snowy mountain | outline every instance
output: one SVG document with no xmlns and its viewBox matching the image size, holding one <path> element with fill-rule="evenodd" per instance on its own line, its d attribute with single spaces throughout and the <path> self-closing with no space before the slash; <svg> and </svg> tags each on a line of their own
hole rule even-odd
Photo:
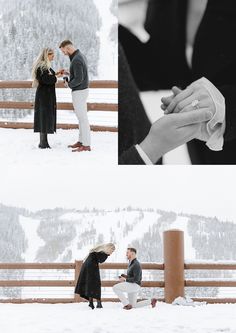
<svg viewBox="0 0 236 333">
<path fill-rule="evenodd" d="M 57 208 L 53 209 L 47 209 L 34 212 L 20 208 L 0 205 L 0 219 L 1 234 L 6 236 L 1 237 L 0 244 L 8 238 L 15 241 L 18 258 L 25 261 L 52 262 L 66 262 L 84 258 L 90 248 L 99 243 L 112 241 L 117 244 L 117 252 L 111 257 L 112 261 L 123 261 L 125 248 L 130 244 L 138 248 L 140 260 L 145 261 L 159 262 L 163 260 L 162 247 L 162 235 L 164 230 L 172 228 L 178 228 L 185 231 L 185 256 L 187 260 L 236 260 L 235 242 L 236 230 L 236 223 L 228 221 L 223 221 L 215 217 L 208 217 L 154 209 L 141 209 L 129 207 L 113 210 L 89 209 L 85 208 L 82 210 Z M 16 261 L 17 256 L 12 260 L 1 251 L 1 261 Z"/>
<path fill-rule="evenodd" d="M 185 260 L 236 260 L 235 242 L 236 226 L 235 222 L 223 221 L 215 217 L 208 217 L 161 210 L 157 209 L 119 208 L 114 210 L 90 209 L 85 208 L 81 210 L 57 208 L 53 209 L 45 209 L 33 212 L 22 208 L 8 206 L 1 204 L 0 209 L 0 262 L 72 262 L 84 259 L 91 248 L 98 243 L 109 242 L 114 242 L 117 248 L 114 254 L 109 258 L 108 262 L 126 262 L 125 253 L 128 244 L 137 248 L 140 261 L 145 262 L 163 262 L 162 241 L 163 231 L 172 228 L 178 228 L 185 231 Z M 194 278 L 202 278 L 211 277 L 213 273 L 215 277 L 232 277 L 231 273 L 218 272 L 196 271 L 192 273 Z M 2 271 L 1 278 L 24 277 L 24 272 L 6 272 Z M 219 292 L 218 288 L 203 288 L 205 296 L 214 296 Z M 5 295 L 19 295 L 20 290 L 15 288 L 4 288 Z M 189 288 L 189 295 L 194 296 L 203 294 L 202 288 Z M 148 278 L 158 279 L 163 277 L 161 272 L 150 272 Z M 112 274 L 118 276 L 116 272 Z"/>
<path fill-rule="evenodd" d="M 103 78 L 105 75 L 107 79 L 112 79 L 117 73 L 116 63 L 117 55 L 117 35 L 113 30 L 113 25 L 117 23 L 116 11 L 117 5 L 117 0 L 80 0 L 76 1 L 66 0 L 49 0 L 46 2 L 43 0 L 12 0 L 7 2 L 0 0 L 1 11 L 0 18 L 0 25 L 3 37 L 0 41 L 1 50 L 1 80 L 8 79 L 12 80 L 29 79 L 33 62 L 40 50 L 44 47 L 51 47 L 55 49 L 56 55 L 53 66 L 63 68 L 68 68 L 68 59 L 61 54 L 58 47 L 59 43 L 65 39 L 71 39 L 82 51 L 87 57 L 89 66 L 90 78 Z M 106 73 L 104 73 L 102 69 L 106 70 L 106 66 L 108 66 Z"/>
</svg>

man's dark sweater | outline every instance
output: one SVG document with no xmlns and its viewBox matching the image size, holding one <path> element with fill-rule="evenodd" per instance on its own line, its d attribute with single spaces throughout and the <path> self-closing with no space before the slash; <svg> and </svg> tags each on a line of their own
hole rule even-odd
<svg viewBox="0 0 236 333">
<path fill-rule="evenodd" d="M 134 283 L 138 283 L 136 284 L 141 285 L 142 277 L 142 271 L 141 266 L 138 260 L 137 259 L 133 259 L 129 265 L 127 272 L 127 275 L 126 282 Z"/>
<path fill-rule="evenodd" d="M 74 91 L 87 89 L 89 86 L 89 82 L 87 65 L 87 61 L 85 56 L 78 50 L 76 50 L 70 57 L 71 62 L 70 67 L 70 80 L 68 83 L 69 87 Z"/>
<path fill-rule="evenodd" d="M 119 142 L 118 146 L 119 162 L 120 165 L 143 165 L 145 164 L 135 147 L 135 145 L 143 141 L 149 132 L 151 125 L 139 96 L 139 94 L 128 65 L 122 46 L 119 44 L 119 118 L 118 120 L 119 124 Z M 156 164 L 162 164 L 161 159 Z"/>
</svg>

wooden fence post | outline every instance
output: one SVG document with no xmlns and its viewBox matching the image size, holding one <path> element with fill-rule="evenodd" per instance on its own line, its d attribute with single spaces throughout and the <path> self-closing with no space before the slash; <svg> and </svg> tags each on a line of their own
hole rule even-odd
<svg viewBox="0 0 236 333">
<path fill-rule="evenodd" d="M 165 303 L 173 303 L 174 299 L 180 296 L 184 297 L 184 232 L 180 230 L 169 230 L 164 232 L 164 269 L 165 291 L 164 290 L 165 298 Z"/>
<path fill-rule="evenodd" d="M 80 272 L 82 264 L 83 264 L 83 261 L 75 261 L 75 285 L 76 285 Z M 82 298 L 77 294 L 74 294 L 74 298 L 75 302 L 82 302 Z"/>
</svg>

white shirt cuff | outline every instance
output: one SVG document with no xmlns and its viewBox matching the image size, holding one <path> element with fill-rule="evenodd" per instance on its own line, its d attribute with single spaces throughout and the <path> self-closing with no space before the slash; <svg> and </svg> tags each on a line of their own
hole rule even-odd
<svg viewBox="0 0 236 333">
<path fill-rule="evenodd" d="M 140 156 L 146 165 L 153 165 L 152 161 L 151 161 L 147 155 L 143 150 L 137 143 L 135 146 L 135 147 Z"/>
<path fill-rule="evenodd" d="M 207 146 L 212 150 L 219 151 L 223 149 L 224 140 L 223 136 L 225 131 L 225 101 L 224 97 L 216 87 L 207 79 L 204 77 L 192 83 L 199 83 L 205 87 L 209 93 L 215 105 L 215 113 L 211 119 L 207 123 L 202 125 L 201 132 L 199 139 L 205 141 Z"/>
</svg>

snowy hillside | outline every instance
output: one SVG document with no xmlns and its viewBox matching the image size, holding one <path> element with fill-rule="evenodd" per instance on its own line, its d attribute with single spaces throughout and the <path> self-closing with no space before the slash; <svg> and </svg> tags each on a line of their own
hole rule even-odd
<svg viewBox="0 0 236 333">
<path fill-rule="evenodd" d="M 70 209 L 60 208 L 32 211 L 21 208 L 0 205 L 0 231 L 2 235 L 0 246 L 4 251 L 0 252 L 0 262 L 71 262 L 84 259 L 91 248 L 98 243 L 111 242 L 116 243 L 116 251 L 108 260 L 108 262 L 126 262 L 125 253 L 127 246 L 131 245 L 137 248 L 140 262 L 163 262 L 163 250 L 162 239 L 163 231 L 173 228 L 177 228 L 185 231 L 185 261 L 205 260 L 224 261 L 236 261 L 236 254 L 234 243 L 236 232 L 236 224 L 232 222 L 221 221 L 215 217 L 207 217 L 154 209 L 118 208 L 114 210 L 90 209 Z M 9 290 L 5 288 L 4 295 L 14 292 L 21 292 L 21 297 L 35 297 L 36 292 L 38 296 L 47 297 L 53 294 L 54 297 L 73 297 L 73 288 L 27 288 Z M 223 297 L 227 295 L 231 298 L 235 293 L 235 288 L 226 289 L 222 288 L 189 288 L 187 292 L 192 297 L 202 296 L 211 297 L 219 295 Z M 225 278 L 230 279 L 235 277 L 233 272 L 220 272 L 196 271 L 187 273 L 188 278 Z M 49 279 L 73 278 L 73 272 L 49 272 Z M 153 272 L 144 273 L 144 280 L 157 279 L 163 279 L 163 272 Z M 26 271 L 24 278 L 46 278 L 40 271 Z M 118 271 L 103 271 L 103 277 L 109 279 L 117 279 Z M 148 295 L 155 293 L 161 297 L 162 293 L 160 290 L 156 289 L 151 291 L 145 290 Z M 104 288 L 103 295 L 112 296 L 111 289 Z M 11 272 L 10 276 L 15 277 L 16 272 Z"/>
<path fill-rule="evenodd" d="M 24 251 L 20 253 L 26 262 L 33 261 L 42 262 L 46 260 L 50 262 L 72 261 L 76 258 L 83 259 L 90 248 L 96 244 L 111 241 L 117 244 L 117 250 L 109 260 L 113 262 L 124 261 L 124 252 L 127 246 L 132 244 L 136 246 L 143 262 L 146 254 L 148 261 L 157 262 L 163 261 L 162 246 L 162 235 L 164 230 L 176 228 L 185 231 L 185 260 L 236 260 L 236 253 L 232 242 L 236 234 L 236 224 L 232 222 L 226 222 L 216 218 L 180 213 L 170 212 L 156 209 L 118 208 L 113 210 L 91 209 L 85 208 L 80 210 L 59 208 L 34 211 L 8 206 L 1 204 L 0 208 L 1 218 L 1 227 L 4 231 L 4 220 L 13 221 L 23 232 L 17 236 L 26 238 L 27 245 Z M 51 243 L 56 244 L 55 240 L 59 234 L 61 238 L 60 247 L 54 249 L 52 258 L 47 251 Z M 158 251 L 154 244 L 158 243 Z M 146 245 L 149 240 L 152 244 Z"/>
<path fill-rule="evenodd" d="M 88 59 L 90 77 L 111 79 L 117 78 L 117 0 L 80 0 L 76 1 L 66 0 L 48 0 L 46 4 L 44 0 L 25 0 L 21 1 L 17 0 L 12 0 L 6 3 L 4 0 L 0 0 L 1 11 L 0 18 L 0 26 L 3 31 L 4 37 L 0 40 L 2 65 L 1 75 L 0 79 L 29 79 L 33 62 L 41 49 L 48 46 L 54 48 L 56 52 L 56 58 L 53 64 L 57 67 L 65 67 L 69 60 L 61 54 L 58 48 L 59 42 L 65 39 L 71 39 L 84 52 Z M 12 50 L 9 54 L 9 48 Z"/>
</svg>

